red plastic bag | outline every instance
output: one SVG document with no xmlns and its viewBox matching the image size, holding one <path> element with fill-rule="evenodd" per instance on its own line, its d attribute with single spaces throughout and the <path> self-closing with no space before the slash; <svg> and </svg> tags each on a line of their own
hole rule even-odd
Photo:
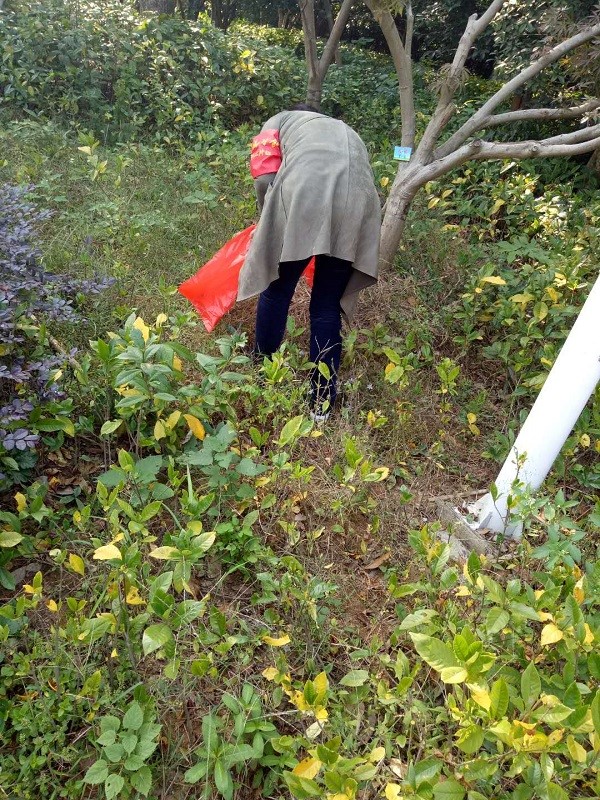
<svg viewBox="0 0 600 800">
<path fill-rule="evenodd" d="M 192 303 L 200 315 L 208 332 L 212 331 L 223 316 L 231 310 L 235 304 L 238 292 L 239 275 L 251 242 L 252 236 L 256 226 L 252 225 L 237 234 L 230 240 L 204 265 L 194 275 L 179 286 L 179 292 Z M 314 272 L 314 259 L 312 259 L 303 274 L 308 284 L 312 287 Z"/>
</svg>

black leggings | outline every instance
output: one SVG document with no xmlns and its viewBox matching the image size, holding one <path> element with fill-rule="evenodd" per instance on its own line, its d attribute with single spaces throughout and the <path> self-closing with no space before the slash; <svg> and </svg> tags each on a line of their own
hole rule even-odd
<svg viewBox="0 0 600 800">
<path fill-rule="evenodd" d="M 340 302 L 352 273 L 352 263 L 329 255 L 317 255 L 315 259 L 315 272 L 310 304 L 310 360 L 316 364 L 323 363 L 328 367 L 331 378 L 327 380 L 316 368 L 311 376 L 313 406 L 328 401 L 332 404 L 336 397 L 337 377 L 341 356 L 341 311 Z M 280 263 L 279 276 L 260 296 L 257 309 L 256 328 L 256 350 L 258 354 L 270 356 L 280 347 L 284 335 L 289 307 L 297 284 L 310 259 Z"/>
</svg>

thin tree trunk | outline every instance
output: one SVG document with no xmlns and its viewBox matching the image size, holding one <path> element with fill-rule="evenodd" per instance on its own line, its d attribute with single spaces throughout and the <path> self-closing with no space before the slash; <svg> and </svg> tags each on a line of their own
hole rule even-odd
<svg viewBox="0 0 600 800">
<path fill-rule="evenodd" d="M 424 183 L 415 175 L 414 171 L 408 169 L 398 173 L 391 188 L 386 204 L 381 230 L 379 262 L 384 270 L 393 264 L 404 232 L 408 212 L 415 196 Z"/>
<path fill-rule="evenodd" d="M 323 0 L 323 4 L 327 21 L 329 33 L 330 37 L 332 33 L 334 25 L 334 19 L 331 4 L 331 0 Z M 342 62 L 341 55 L 339 51 L 339 47 L 336 47 L 335 52 L 335 64 L 338 66 L 342 66 Z"/>
</svg>

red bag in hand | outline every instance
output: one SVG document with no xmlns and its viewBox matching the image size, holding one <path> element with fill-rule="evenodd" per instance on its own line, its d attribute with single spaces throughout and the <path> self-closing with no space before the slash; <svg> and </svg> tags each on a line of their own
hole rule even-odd
<svg viewBox="0 0 600 800">
<path fill-rule="evenodd" d="M 238 291 L 239 275 L 249 248 L 255 225 L 251 226 L 237 234 L 230 240 L 192 277 L 179 286 L 179 292 L 192 303 L 200 315 L 208 332 L 212 331 L 221 318 L 232 309 L 235 304 Z"/>
<path fill-rule="evenodd" d="M 178 291 L 192 303 L 200 315 L 208 332 L 212 331 L 223 316 L 231 310 L 235 304 L 238 292 L 239 275 L 249 248 L 256 225 L 252 225 L 232 237 L 205 265 L 198 270 L 196 274 L 179 286 Z M 308 285 L 312 287 L 314 272 L 314 259 L 312 259 L 306 269 L 304 275 Z"/>
</svg>

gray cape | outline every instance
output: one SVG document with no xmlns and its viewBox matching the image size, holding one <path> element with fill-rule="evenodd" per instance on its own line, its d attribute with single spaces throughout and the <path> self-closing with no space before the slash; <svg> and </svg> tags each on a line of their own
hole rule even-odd
<svg viewBox="0 0 600 800">
<path fill-rule="evenodd" d="M 285 111 L 271 118 L 264 124 L 263 130 L 276 129 L 280 131 L 282 163 L 266 193 L 262 213 L 240 274 L 238 300 L 244 300 L 261 292 L 278 277 L 279 262 L 300 260 L 314 255 L 327 254 L 352 262 L 354 270 L 340 304 L 347 318 L 352 314 L 360 291 L 377 280 L 381 209 L 366 149 L 360 137 L 343 122 L 313 112 Z"/>
</svg>

